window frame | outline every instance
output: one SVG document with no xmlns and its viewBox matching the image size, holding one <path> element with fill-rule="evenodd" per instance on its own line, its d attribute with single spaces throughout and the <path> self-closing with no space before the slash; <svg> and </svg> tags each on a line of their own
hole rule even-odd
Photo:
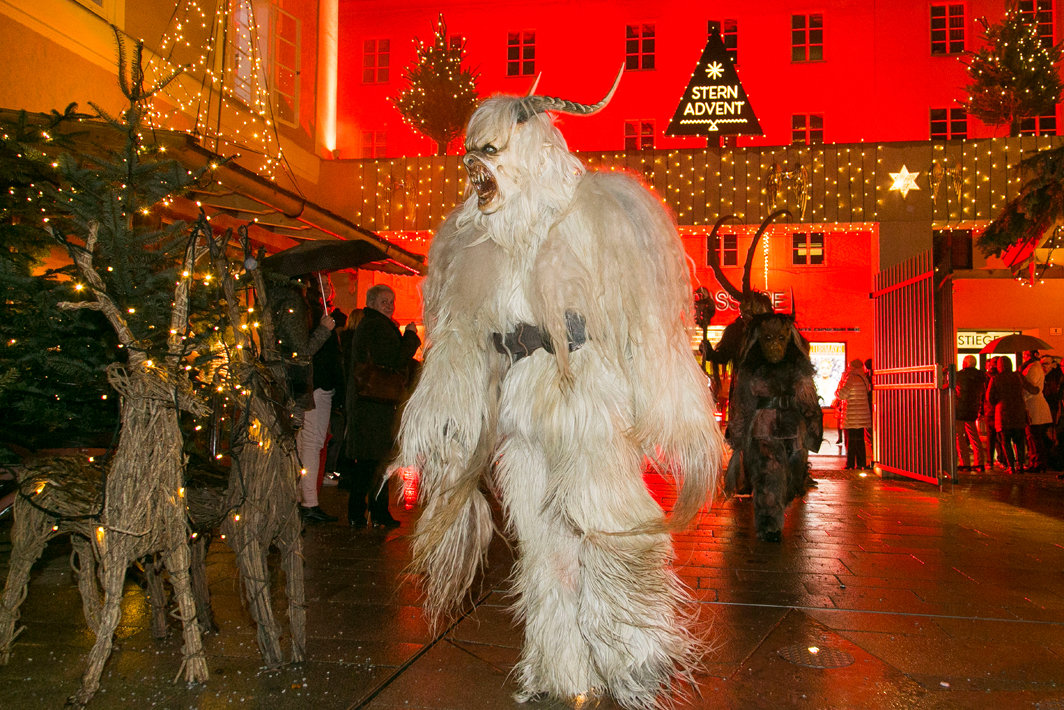
<svg viewBox="0 0 1064 710">
<path fill-rule="evenodd" d="M 625 24 L 625 71 L 652 71 L 656 69 L 656 25 L 652 23 Z"/>
<path fill-rule="evenodd" d="M 1060 135 L 1059 128 L 1059 123 L 1056 113 L 1039 116 L 1030 116 L 1021 118 L 1020 123 L 1019 136 L 1055 136 Z"/>
<path fill-rule="evenodd" d="M 624 145 L 626 151 L 654 150 L 655 146 L 655 122 L 651 120 L 632 119 L 624 121 Z"/>
<path fill-rule="evenodd" d="M 507 33 L 505 72 L 505 77 L 526 77 L 535 75 L 536 53 L 536 30 L 521 30 Z M 512 50 L 516 50 L 517 57 L 511 57 Z"/>
<path fill-rule="evenodd" d="M 824 114 L 792 114 L 791 145 L 820 145 L 824 143 Z M 802 125 L 796 125 L 799 119 L 802 119 Z"/>
<path fill-rule="evenodd" d="M 272 3 L 270 13 L 270 47 L 269 68 L 271 80 L 270 91 L 274 120 L 284 125 L 295 126 L 299 125 L 301 90 L 301 42 L 302 22 L 300 18 L 282 8 L 277 3 Z M 282 43 L 290 47 L 293 60 L 292 67 L 281 63 L 281 47 Z M 282 90 L 280 74 L 283 68 L 291 73 L 291 91 Z M 293 37 L 282 35 L 281 30 L 283 21 L 292 21 L 294 28 Z M 284 115 L 281 109 L 283 100 L 288 100 L 290 104 L 291 116 Z"/>
<path fill-rule="evenodd" d="M 387 145 L 387 131 L 363 130 L 361 134 L 362 141 L 361 150 L 361 157 L 364 159 L 380 159 L 386 157 Z"/>
<path fill-rule="evenodd" d="M 377 85 L 390 83 L 390 38 L 379 37 L 363 38 L 362 65 L 362 85 Z M 369 61 L 372 56 L 373 60 L 372 66 Z"/>
<path fill-rule="evenodd" d="M 929 114 L 929 136 L 931 141 L 964 140 L 968 139 L 968 116 L 966 110 L 960 107 L 950 107 L 946 108 L 931 108 Z M 955 129 L 959 123 L 963 123 L 963 132 L 958 133 Z M 935 117 L 938 112 L 945 112 L 941 117 Z M 942 130 L 936 133 L 936 125 L 940 126 Z"/>
<path fill-rule="evenodd" d="M 825 232 L 819 231 L 813 231 L 805 232 L 797 231 L 791 233 L 791 266 L 824 266 L 826 262 L 826 247 Z M 819 255 L 814 254 L 814 250 L 819 245 Z"/>
<path fill-rule="evenodd" d="M 1044 45 L 1053 46 L 1056 35 L 1056 13 L 1055 0 L 1019 0 L 1016 5 L 1019 16 L 1028 18 L 1028 22 L 1035 24 L 1038 29 L 1038 35 Z"/>
<path fill-rule="evenodd" d="M 824 13 L 791 14 L 791 63 L 808 63 L 825 61 L 825 36 Z M 800 19 L 802 23 L 800 27 L 796 24 Z"/>
<path fill-rule="evenodd" d="M 967 45 L 967 9 L 964 2 L 934 2 L 929 5 L 929 28 L 930 52 L 931 56 L 953 57 L 964 53 Z M 942 22 L 942 27 L 936 27 L 936 22 Z M 959 39 L 953 36 L 955 32 L 959 33 Z M 941 11 L 941 16 L 936 16 L 936 11 Z"/>
<path fill-rule="evenodd" d="M 707 234 L 707 250 L 711 250 L 707 254 L 707 265 L 711 263 L 710 256 L 713 253 L 717 254 L 718 263 L 722 267 L 735 267 L 739 266 L 738 252 L 738 237 L 737 233 L 726 232 L 722 233 L 718 232 L 715 243 L 710 244 Z"/>
</svg>

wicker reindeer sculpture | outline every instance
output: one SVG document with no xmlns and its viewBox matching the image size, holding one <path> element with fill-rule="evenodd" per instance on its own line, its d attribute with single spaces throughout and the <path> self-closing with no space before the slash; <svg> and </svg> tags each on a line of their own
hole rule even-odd
<svg viewBox="0 0 1064 710">
<path fill-rule="evenodd" d="M 260 363 L 250 328 L 242 320 L 248 311 L 239 307 L 235 286 L 235 275 L 224 253 L 231 234 L 227 232 L 220 243 L 212 246 L 214 268 L 219 277 L 236 346 L 228 353 L 231 388 L 242 402 L 234 428 L 231 450 L 232 461 L 221 532 L 235 555 L 250 612 L 258 627 L 258 643 L 265 666 L 274 668 L 282 664 L 280 632 L 272 609 L 267 558 L 271 545 L 279 549 L 286 582 L 292 663 L 305 660 L 306 622 L 301 526 L 298 510 L 300 468 L 289 414 L 292 410 L 279 356 L 273 346 L 275 341 L 262 270 L 250 269 L 257 299 L 254 310 L 257 315 L 263 359 Z M 254 265 L 245 228 L 239 230 L 245 265 Z M 195 544 L 206 546 L 206 536 L 199 536 Z"/>
<path fill-rule="evenodd" d="M 201 417 L 208 409 L 195 396 L 183 366 L 189 307 L 189 278 L 180 278 L 175 289 L 165 361 L 154 363 L 142 350 L 92 261 L 99 225 L 91 224 L 84 247 L 68 245 L 79 274 L 90 287 L 92 300 L 59 304 L 63 308 L 87 308 L 101 311 L 115 331 L 128 359 L 125 364 L 115 363 L 108 367 L 108 381 L 121 396 L 121 429 L 116 450 L 104 472 L 56 465 L 21 482 L 22 494 L 16 502 L 10 567 L 0 607 L 0 661 L 8 658 L 21 602 L 25 598 L 29 572 L 50 537 L 67 531 L 76 535 L 75 551 L 81 562 L 80 584 L 87 618 L 96 635 L 79 691 L 69 699 L 70 706 L 84 706 L 96 693 L 104 665 L 112 650 L 113 635 L 121 616 L 120 606 L 127 569 L 135 561 L 159 553 L 173 585 L 184 636 L 184 678 L 189 682 L 206 682 L 208 674 L 189 576 L 188 524 L 184 500 L 184 457 L 177 410 L 181 409 Z M 185 272 L 191 272 L 197 243 L 195 232 L 185 251 Z M 96 577 L 102 588 L 102 603 L 97 605 Z M 90 560 L 95 563 L 96 575 L 88 570 Z M 93 494 L 93 479 L 99 481 Z"/>
<path fill-rule="evenodd" d="M 256 344 L 236 290 L 236 274 L 225 254 L 232 235 L 230 230 L 211 246 L 212 265 L 223 293 L 222 305 L 235 341 L 228 344 L 225 370 L 230 391 L 236 396 L 238 413 L 233 430 L 228 485 L 219 486 L 212 462 L 189 462 L 186 493 L 190 524 L 193 530 L 191 575 L 200 626 L 204 632 L 215 631 L 205 568 L 208 546 L 217 528 L 233 550 L 245 593 L 245 600 L 258 632 L 257 640 L 264 665 L 270 669 L 282 666 L 281 633 L 272 608 L 267 557 L 271 545 L 279 549 L 285 575 L 291 645 L 290 662 L 297 663 L 305 659 L 306 617 L 301 528 L 298 512 L 298 484 L 301 470 L 289 415 L 293 408 L 275 347 L 273 323 L 267 304 L 263 275 L 251 253 L 246 227 L 239 230 L 239 241 L 256 293 L 252 320 L 258 323 L 263 358 L 259 358 Z M 153 613 L 152 632 L 157 638 L 166 635 L 166 593 L 156 566 L 145 568 Z"/>
<path fill-rule="evenodd" d="M 822 435 L 822 416 L 806 342 L 796 328 L 792 301 L 792 314 L 774 313 L 768 295 L 751 290 L 750 277 L 753 255 L 764 231 L 773 220 L 788 212 L 782 209 L 767 217 L 757 230 L 746 257 L 741 291 L 735 288 L 724 275 L 713 251 L 711 265 L 719 283 L 740 303 L 740 316 L 727 327 L 713 356 L 717 365 L 732 361 L 733 371 L 728 410 L 727 439 L 733 451 L 725 481 L 726 493 L 749 490 L 753 493 L 755 526 L 759 539 L 776 542 L 781 541 L 785 507 L 805 491 L 808 477 L 808 451 L 818 451 Z M 720 226 L 731 217 L 727 215 L 716 222 L 710 237 L 712 243 Z"/>
</svg>

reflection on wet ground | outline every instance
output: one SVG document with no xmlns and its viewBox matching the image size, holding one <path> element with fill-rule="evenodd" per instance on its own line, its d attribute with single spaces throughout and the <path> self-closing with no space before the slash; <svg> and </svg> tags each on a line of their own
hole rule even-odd
<svg viewBox="0 0 1064 710">
<path fill-rule="evenodd" d="M 702 708 L 1064 708 L 1064 483 L 1051 474 L 1009 477 L 972 473 L 942 487 L 833 470 L 816 471 L 819 486 L 789 508 L 782 544 L 757 541 L 749 497 L 720 500 L 687 531 L 675 537 L 678 571 L 693 591 L 710 644 L 696 694 L 679 706 Z M 101 708 L 212 708 L 248 704 L 252 707 L 398 709 L 555 708 L 547 702 L 515 703 L 510 670 L 518 657 L 522 633 L 509 616 L 505 580 L 512 560 L 507 545 L 495 543 L 486 577 L 473 595 L 466 615 L 438 634 L 422 619 L 417 588 L 404 582 L 413 512 L 401 512 L 402 527 L 394 531 L 353 531 L 341 524 L 314 526 L 305 531 L 308 610 L 308 663 L 268 673 L 260 669 L 253 625 L 242 603 L 231 552 L 219 542 L 210 549 L 208 571 L 219 633 L 205 638 L 211 681 L 195 687 L 172 683 L 180 665 L 180 635 L 172 619 L 170 639 L 151 640 L 145 594 L 136 574 L 129 575 L 117 643 L 94 705 Z M 67 562 L 69 544 L 56 540 L 37 565 L 9 666 L 0 669 L 0 707 L 57 708 L 76 689 L 91 641 Z M 344 510 L 343 493 L 327 487 L 321 505 L 334 513 Z M 1 523 L 0 571 L 6 572 L 9 522 Z M 272 580 L 278 608 L 283 608 L 283 579 Z M 650 481 L 663 500 L 669 500 L 668 486 Z M 817 457 L 817 466 L 838 466 L 833 457 Z"/>
</svg>

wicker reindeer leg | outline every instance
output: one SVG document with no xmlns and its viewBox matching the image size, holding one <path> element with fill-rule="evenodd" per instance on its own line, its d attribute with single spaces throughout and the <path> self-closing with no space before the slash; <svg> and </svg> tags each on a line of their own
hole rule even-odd
<svg viewBox="0 0 1064 710">
<path fill-rule="evenodd" d="M 146 561 L 144 569 L 148 600 L 152 609 L 151 636 L 156 639 L 165 639 L 168 633 L 167 610 L 167 595 L 162 575 L 163 571 L 163 565 L 159 555 L 155 554 L 150 556 Z"/>
<path fill-rule="evenodd" d="M 199 534 L 192 542 L 189 547 L 191 560 L 189 569 L 192 592 L 195 600 L 197 620 L 202 633 L 216 633 L 218 628 L 214 620 L 211 605 L 209 588 L 206 573 L 206 559 L 209 543 L 209 536 L 205 534 Z"/>
<path fill-rule="evenodd" d="M 199 625 L 196 621 L 196 607 L 192 592 L 189 574 L 189 550 L 183 535 L 178 540 L 178 544 L 173 545 L 164 555 L 164 562 L 168 571 L 178 605 L 178 611 L 183 627 L 184 646 L 183 650 L 185 678 L 187 682 L 205 682 L 208 677 L 208 669 L 203 651 Z"/>
<path fill-rule="evenodd" d="M 48 539 L 51 526 L 44 513 L 34 508 L 20 499 L 16 497 L 13 525 L 11 534 L 12 546 L 8 573 L 0 605 L 0 664 L 7 664 L 10 658 L 11 646 L 18 633 L 15 628 L 19 615 L 20 607 L 26 596 L 31 567 L 41 555 Z"/>
<path fill-rule="evenodd" d="M 112 649 L 113 635 L 120 619 L 120 607 L 128 561 L 121 552 L 106 552 L 101 560 L 102 572 L 101 578 L 104 594 L 104 601 L 101 611 L 94 645 L 90 652 L 80 688 L 67 702 L 68 707 L 82 708 L 93 696 L 98 689 L 103 669 Z"/>
<path fill-rule="evenodd" d="M 97 575 L 98 567 L 93 546 L 88 539 L 76 534 L 71 536 L 72 551 L 71 558 L 71 567 L 74 573 L 82 600 L 83 612 L 87 625 L 94 634 L 98 633 L 100 612 L 102 603 L 99 580 Z"/>
<path fill-rule="evenodd" d="M 304 562 L 302 548 L 301 526 L 294 508 L 286 521 L 277 543 L 282 555 L 282 568 L 285 574 L 289 622 L 292 640 L 291 663 L 301 663 L 305 660 L 306 638 L 306 608 L 304 582 Z"/>
<path fill-rule="evenodd" d="M 257 639 L 264 665 L 269 668 L 276 668 L 283 664 L 279 638 L 280 634 L 272 609 L 270 594 L 269 573 L 266 556 L 266 546 L 248 536 L 241 540 L 233 540 L 239 545 L 236 557 L 245 585 L 245 593 L 249 611 L 257 626 Z"/>
</svg>

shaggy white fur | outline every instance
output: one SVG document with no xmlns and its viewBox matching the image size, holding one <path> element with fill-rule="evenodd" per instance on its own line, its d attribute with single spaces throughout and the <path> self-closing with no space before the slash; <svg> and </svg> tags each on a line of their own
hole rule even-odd
<svg viewBox="0 0 1064 710">
<path fill-rule="evenodd" d="M 485 487 L 498 491 L 519 553 L 513 579 L 517 613 L 525 622 L 525 647 L 516 671 L 522 700 L 543 694 L 565 699 L 609 694 L 627 708 L 654 708 L 668 701 L 677 678 L 687 676 L 699 657 L 699 642 L 689 625 L 689 595 L 672 569 L 671 527 L 686 524 L 711 497 L 724 448 L 707 382 L 690 350 L 686 327 L 692 296 L 686 257 L 673 221 L 660 202 L 635 180 L 619 174 L 586 173 L 547 114 L 523 116 L 520 97 L 496 97 L 485 102 L 469 121 L 465 161 L 472 185 L 468 199 L 448 218 L 432 242 L 424 291 L 428 346 L 420 380 L 402 415 L 398 465 L 419 467 L 423 511 L 414 544 L 415 567 L 424 577 L 428 612 L 435 622 L 454 610 L 468 592 L 494 533 Z M 554 345 L 515 360 L 495 348 L 493 334 L 509 334 L 521 323 L 538 327 Z M 683 484 L 670 521 L 644 486 L 643 471 L 647 459 Z M 586 324 L 586 342 L 569 352 L 566 312 L 579 314 Z"/>
</svg>

